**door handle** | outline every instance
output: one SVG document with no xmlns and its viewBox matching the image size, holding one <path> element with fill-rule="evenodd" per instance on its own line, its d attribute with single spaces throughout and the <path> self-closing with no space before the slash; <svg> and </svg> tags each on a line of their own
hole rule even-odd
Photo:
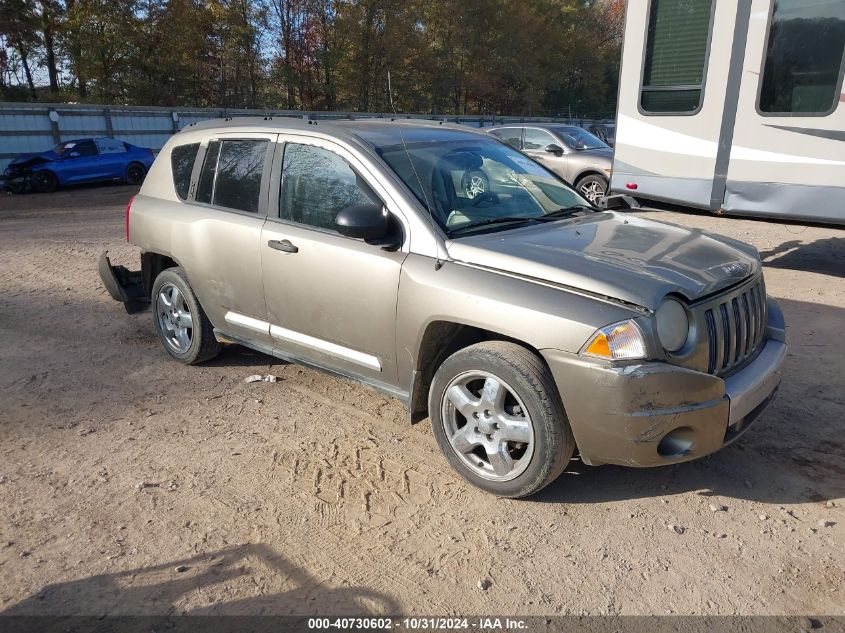
<svg viewBox="0 0 845 633">
<path fill-rule="evenodd" d="M 284 240 L 272 240 L 268 241 L 268 246 L 273 249 L 289 253 L 297 253 L 299 249 L 288 240 L 286 239 Z"/>
</svg>

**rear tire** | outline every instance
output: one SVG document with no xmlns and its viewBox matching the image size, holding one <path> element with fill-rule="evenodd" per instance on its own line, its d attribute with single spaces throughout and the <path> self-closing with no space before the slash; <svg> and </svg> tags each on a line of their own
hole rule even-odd
<svg viewBox="0 0 845 633">
<path fill-rule="evenodd" d="M 525 348 L 510 342 L 493 341 L 476 344 L 460 350 L 445 360 L 435 374 L 429 393 L 429 412 L 435 437 L 448 462 L 465 479 L 482 490 L 502 497 L 517 498 L 531 495 L 555 480 L 565 469 L 575 450 L 575 442 L 557 388 L 548 368 L 541 358 Z"/>
<path fill-rule="evenodd" d="M 30 178 L 33 190 L 38 193 L 50 193 L 55 191 L 58 186 L 58 180 L 55 174 L 48 170 L 42 170 L 34 173 Z"/>
<path fill-rule="evenodd" d="M 129 184 L 138 185 L 142 184 L 146 175 L 146 169 L 141 163 L 133 162 L 128 165 L 126 172 L 126 179 Z"/>
<path fill-rule="evenodd" d="M 160 273 L 153 284 L 151 302 L 153 309 L 153 318 L 155 330 L 165 349 L 173 358 L 185 364 L 196 364 L 212 359 L 220 353 L 221 345 L 214 336 L 212 325 L 198 301 L 188 282 L 187 277 L 181 267 L 167 268 Z"/>
<path fill-rule="evenodd" d="M 608 187 L 608 182 L 606 178 L 597 174 L 591 174 L 579 179 L 575 186 L 576 190 L 593 205 L 597 206 L 600 199 L 607 195 Z"/>
</svg>

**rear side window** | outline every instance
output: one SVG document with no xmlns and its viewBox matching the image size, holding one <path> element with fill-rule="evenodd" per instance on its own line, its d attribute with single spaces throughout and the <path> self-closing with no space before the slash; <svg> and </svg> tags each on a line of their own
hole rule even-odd
<svg viewBox="0 0 845 633">
<path fill-rule="evenodd" d="M 196 197 L 197 202 L 253 213 L 258 211 L 261 183 L 267 151 L 268 140 L 237 140 L 213 141 L 209 143 L 199 181 Z"/>
<path fill-rule="evenodd" d="M 845 0 L 778 0 L 774 5 L 770 22 L 759 102 L 759 108 L 762 113 L 796 113 L 822 115 L 831 113 L 839 102 L 843 68 L 843 52 L 845 48 Z"/>
<path fill-rule="evenodd" d="M 112 138 L 98 138 L 95 142 L 100 154 L 104 154 L 125 153 L 127 150 L 125 144 L 122 142 Z"/>
<path fill-rule="evenodd" d="M 521 128 L 503 128 L 501 129 L 493 130 L 489 133 L 517 150 L 520 149 L 521 141 L 520 143 L 521 132 Z"/>
<path fill-rule="evenodd" d="M 648 21 L 647 41 L 640 100 L 642 110 L 649 113 L 693 114 L 699 109 L 702 100 L 707 50 L 710 37 L 710 27 L 713 4 L 711 0 L 651 0 Z"/>
<path fill-rule="evenodd" d="M 308 145 L 286 144 L 284 152 L 283 171 L 280 206 L 280 218 L 322 229 L 335 230 L 335 218 L 340 211 L 349 206 L 370 203 L 380 204 L 378 198 L 352 168 L 347 161 L 337 154 L 325 149 Z"/>
<path fill-rule="evenodd" d="M 184 200 L 188 197 L 191 176 L 195 160 L 199 147 L 199 143 L 194 143 L 174 147 L 171 152 L 171 163 L 174 186 L 178 196 Z"/>
<path fill-rule="evenodd" d="M 238 140 L 236 141 L 223 141 L 217 166 L 217 177 L 214 191 L 213 204 L 252 213 L 258 212 L 261 182 L 268 143 L 266 140 Z"/>
</svg>

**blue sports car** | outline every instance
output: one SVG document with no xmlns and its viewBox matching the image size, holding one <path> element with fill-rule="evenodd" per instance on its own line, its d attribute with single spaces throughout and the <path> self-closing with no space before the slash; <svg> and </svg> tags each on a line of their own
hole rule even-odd
<svg viewBox="0 0 845 633">
<path fill-rule="evenodd" d="M 151 149 L 138 147 L 109 137 L 99 137 L 65 141 L 44 152 L 21 154 L 14 158 L 4 172 L 6 187 L 15 193 L 30 190 L 38 192 L 51 192 L 61 186 L 84 183 L 117 180 L 124 180 L 132 184 L 140 184 L 154 161 L 154 154 Z"/>
</svg>

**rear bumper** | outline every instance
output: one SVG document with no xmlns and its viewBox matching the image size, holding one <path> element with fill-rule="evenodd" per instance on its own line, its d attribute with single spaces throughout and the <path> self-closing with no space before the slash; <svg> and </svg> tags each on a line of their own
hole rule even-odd
<svg viewBox="0 0 845 633">
<path fill-rule="evenodd" d="M 145 310 L 150 305 L 150 299 L 143 286 L 141 271 L 131 271 L 124 267 L 111 265 L 107 252 L 103 252 L 98 263 L 98 272 L 105 288 L 113 299 L 122 303 L 129 314 Z"/>
<path fill-rule="evenodd" d="M 726 379 L 700 372 L 659 362 L 650 362 L 620 367 L 574 354 L 552 350 L 543 351 L 557 383 L 583 462 L 590 464 L 615 464 L 642 467 L 656 466 L 692 460 L 714 452 L 737 439 L 770 403 L 780 382 L 782 365 L 786 355 L 782 314 L 776 303 L 770 300 L 768 307 L 769 320 L 764 347 L 752 362 Z"/>
</svg>

